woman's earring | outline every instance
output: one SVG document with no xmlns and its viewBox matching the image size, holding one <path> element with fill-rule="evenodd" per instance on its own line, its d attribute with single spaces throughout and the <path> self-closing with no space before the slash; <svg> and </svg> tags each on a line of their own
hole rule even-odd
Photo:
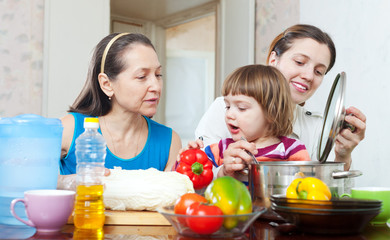
<svg viewBox="0 0 390 240">
<path fill-rule="evenodd" d="M 110 102 L 112 98 L 110 97 L 108 97 L 108 99 Z"/>
</svg>

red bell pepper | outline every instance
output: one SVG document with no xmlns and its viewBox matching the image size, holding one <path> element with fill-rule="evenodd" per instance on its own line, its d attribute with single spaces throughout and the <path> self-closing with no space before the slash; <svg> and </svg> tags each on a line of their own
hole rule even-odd
<svg viewBox="0 0 390 240">
<path fill-rule="evenodd" d="M 213 175 L 212 168 L 213 166 L 206 153 L 199 149 L 190 149 L 185 151 L 180 154 L 180 160 L 179 164 L 176 169 L 177 172 L 187 175 L 193 183 L 194 189 L 200 189 L 207 186 L 213 179 Z"/>
</svg>

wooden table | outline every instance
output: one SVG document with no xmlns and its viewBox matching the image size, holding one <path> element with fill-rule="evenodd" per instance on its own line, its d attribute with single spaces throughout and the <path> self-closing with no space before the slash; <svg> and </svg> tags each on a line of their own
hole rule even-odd
<svg viewBox="0 0 390 240">
<path fill-rule="evenodd" d="M 390 229 L 384 226 L 378 227 L 368 226 L 362 234 L 354 235 L 334 236 L 336 235 L 312 235 L 300 233 L 290 234 L 282 234 L 273 227 L 269 225 L 269 222 L 257 219 L 244 236 L 234 238 L 235 240 L 262 239 L 272 240 L 273 239 L 281 240 L 304 239 L 315 239 L 324 240 L 329 239 L 336 240 L 340 239 L 347 240 L 351 239 L 378 240 L 390 239 Z M 167 240 L 171 239 L 178 240 L 194 240 L 192 239 L 178 235 L 172 226 L 138 226 L 134 225 L 130 226 L 122 225 L 105 225 L 100 236 L 96 236 L 96 232 L 92 233 L 90 232 L 86 233 L 89 239 L 156 239 Z M 35 233 L 35 229 L 24 226 L 14 226 L 0 225 L 0 239 L 87 239 L 85 238 L 76 238 L 81 232 L 76 232 L 74 226 L 71 224 L 66 224 L 60 233 L 52 234 L 41 234 Z"/>
</svg>

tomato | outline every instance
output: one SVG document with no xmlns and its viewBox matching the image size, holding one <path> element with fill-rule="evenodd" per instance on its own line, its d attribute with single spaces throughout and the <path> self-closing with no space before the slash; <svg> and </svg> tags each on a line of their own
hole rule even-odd
<svg viewBox="0 0 390 240">
<path fill-rule="evenodd" d="M 186 211 L 188 207 L 192 204 L 196 202 L 202 202 L 207 203 L 207 202 L 206 198 L 198 194 L 194 193 L 185 193 L 187 194 L 183 194 L 176 202 L 174 209 L 175 214 L 186 214 Z"/>
<path fill-rule="evenodd" d="M 186 214 L 190 216 L 217 216 L 215 217 L 187 217 L 186 222 L 190 229 L 195 232 L 199 234 L 211 234 L 219 230 L 223 223 L 223 214 L 222 210 L 218 207 L 213 205 L 209 205 L 199 202 L 195 202 L 188 207 Z"/>
</svg>

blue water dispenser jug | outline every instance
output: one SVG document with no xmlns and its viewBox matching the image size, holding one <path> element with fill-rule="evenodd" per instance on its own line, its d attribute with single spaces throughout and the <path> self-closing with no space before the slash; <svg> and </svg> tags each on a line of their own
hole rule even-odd
<svg viewBox="0 0 390 240">
<path fill-rule="evenodd" d="M 61 150 L 62 133 L 63 129 L 60 119 L 46 118 L 33 114 L 24 114 L 15 117 L 5 118 L 0 118 L 0 224 L 20 225 L 22 224 L 11 215 L 10 210 L 10 202 L 15 198 L 23 198 L 25 191 L 35 189 L 56 189 L 59 170 L 59 165 Z M 24 205 L 16 206 L 16 213 L 26 220 Z"/>
</svg>

